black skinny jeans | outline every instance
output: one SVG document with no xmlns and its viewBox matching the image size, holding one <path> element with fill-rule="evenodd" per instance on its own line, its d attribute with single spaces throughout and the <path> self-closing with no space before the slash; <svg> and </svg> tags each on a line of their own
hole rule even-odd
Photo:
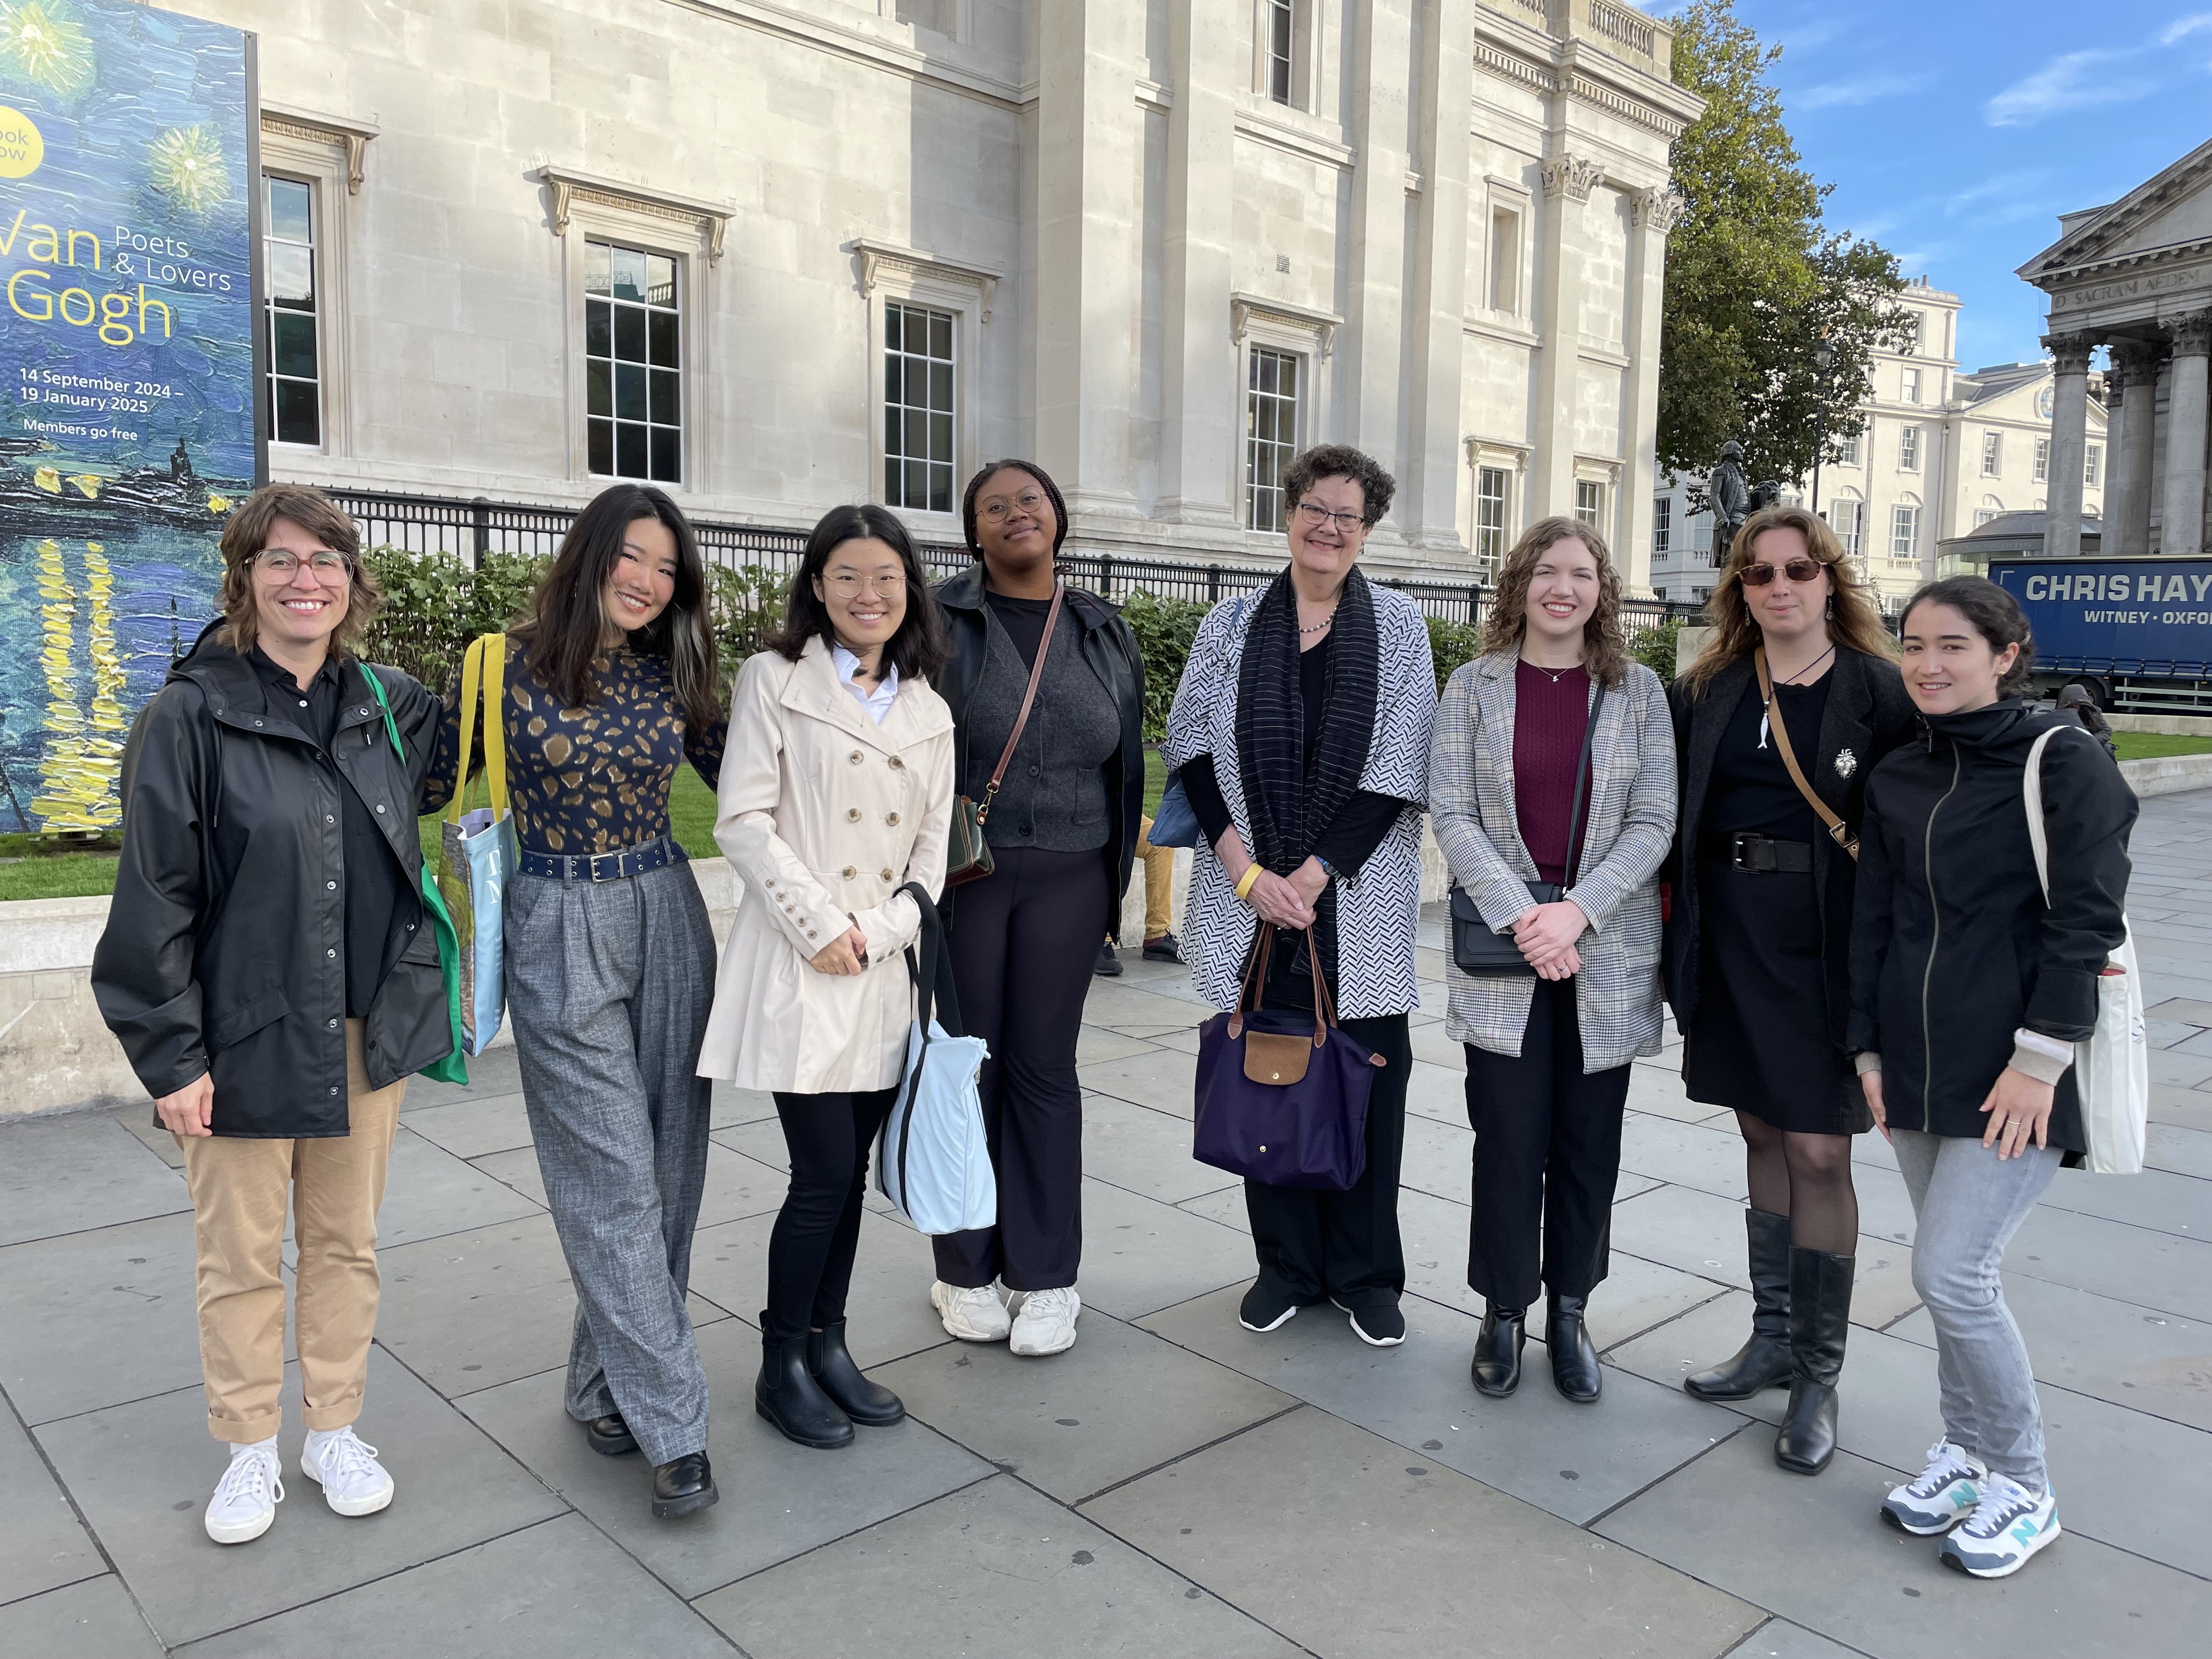
<svg viewBox="0 0 2212 1659">
<path fill-rule="evenodd" d="M 994 846 L 995 873 L 958 888 L 949 933 L 956 988 L 967 1035 L 982 1038 L 990 1050 L 977 1079 L 989 1150 L 999 1182 L 997 1225 L 938 1237 L 933 1242 L 937 1276 L 950 1285 L 977 1288 L 1001 1279 L 1009 1290 L 1028 1291 L 1072 1286 L 1076 1282 L 1081 1252 L 1081 1096 L 1075 1064 L 1076 1043 L 1098 952 L 1099 921 L 1105 913 L 1108 877 L 1104 852 L 1066 853 Z"/>
<path fill-rule="evenodd" d="M 1467 1045 L 1466 1099 L 1474 1135 L 1468 1285 L 1497 1307 L 1526 1309 L 1535 1300 L 1540 1282 L 1553 1295 L 1586 1296 L 1608 1272 L 1610 1214 L 1617 1179 L 1630 1066 L 1585 1073 L 1574 981 L 1538 980 L 1517 1059 Z"/>
<path fill-rule="evenodd" d="M 769 1253 L 769 1293 L 761 1328 L 767 1340 L 787 1340 L 843 1319 L 861 1221 L 870 1149 L 896 1096 L 896 1089 L 809 1095 L 776 1091 L 774 1096 L 793 1166 L 787 1194 L 771 1232 Z"/>
</svg>

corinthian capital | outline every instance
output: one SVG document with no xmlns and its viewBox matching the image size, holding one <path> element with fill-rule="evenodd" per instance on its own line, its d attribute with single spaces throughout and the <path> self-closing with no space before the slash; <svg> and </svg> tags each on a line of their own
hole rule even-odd
<svg viewBox="0 0 2212 1659">
<path fill-rule="evenodd" d="M 2100 336 L 2087 331 L 2053 333 L 2043 337 L 2041 343 L 2054 355 L 2056 372 L 2060 374 L 2087 374 L 2091 354 L 2101 342 Z"/>
<path fill-rule="evenodd" d="M 1633 199 L 1637 222 L 1662 237 L 1669 234 L 1687 210 L 1686 198 L 1672 185 L 1640 191 Z"/>
<path fill-rule="evenodd" d="M 2172 349 L 2175 356 L 2203 356 L 2212 352 L 2212 308 L 2183 314 L 2166 319 L 2165 325 L 2172 341 Z"/>
<path fill-rule="evenodd" d="M 2114 380 L 2122 387 L 2154 384 L 2165 355 L 2163 349 L 2155 343 L 2136 341 L 2115 341 L 2109 347 Z"/>
<path fill-rule="evenodd" d="M 1590 192 L 1602 175 L 1602 168 L 1597 162 L 1564 153 L 1543 161 L 1540 168 L 1543 193 L 1547 198 L 1556 198 L 1563 194 L 1577 202 L 1588 201 Z"/>
</svg>

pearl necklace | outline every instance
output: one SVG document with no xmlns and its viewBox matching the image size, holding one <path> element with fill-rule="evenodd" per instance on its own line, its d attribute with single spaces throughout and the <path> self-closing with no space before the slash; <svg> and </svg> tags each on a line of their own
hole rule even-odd
<svg viewBox="0 0 2212 1659">
<path fill-rule="evenodd" d="M 1301 626 L 1299 631 L 1302 636 L 1316 634 L 1328 628 L 1333 623 L 1334 615 L 1333 611 L 1314 624 L 1308 626 Z"/>
</svg>

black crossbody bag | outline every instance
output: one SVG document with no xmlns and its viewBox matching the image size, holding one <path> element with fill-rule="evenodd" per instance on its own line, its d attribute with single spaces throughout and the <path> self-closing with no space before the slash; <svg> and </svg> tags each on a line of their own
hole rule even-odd
<svg viewBox="0 0 2212 1659">
<path fill-rule="evenodd" d="M 1455 883 L 1449 892 L 1452 955 L 1455 966 L 1466 974 L 1480 977 L 1534 976 L 1534 969 L 1522 954 L 1511 934 L 1495 932 L 1484 919 L 1470 895 Z M 1583 830 L 1583 809 L 1595 732 L 1605 696 L 1606 686 L 1600 681 L 1592 702 L 1577 762 L 1571 805 L 1567 875 L 1570 887 L 1577 875 Z M 1560 902 L 1565 896 L 1565 886 L 1539 880 L 1527 883 L 1532 902 L 1540 905 Z"/>
</svg>

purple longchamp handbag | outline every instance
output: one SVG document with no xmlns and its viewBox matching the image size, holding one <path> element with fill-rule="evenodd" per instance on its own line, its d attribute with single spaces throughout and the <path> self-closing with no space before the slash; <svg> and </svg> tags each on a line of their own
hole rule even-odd
<svg viewBox="0 0 2212 1659">
<path fill-rule="evenodd" d="M 1202 1024 L 1195 1075 L 1194 1155 L 1196 1160 L 1266 1185 L 1341 1191 L 1354 1187 L 1364 1171 L 1366 1127 L 1373 1070 L 1388 1063 L 1348 1036 L 1339 1026 L 1310 929 L 1306 933 L 1308 960 L 1314 964 L 1316 1012 L 1245 1009 L 1262 993 L 1275 928 L 1263 922 L 1235 1009 Z"/>
</svg>

